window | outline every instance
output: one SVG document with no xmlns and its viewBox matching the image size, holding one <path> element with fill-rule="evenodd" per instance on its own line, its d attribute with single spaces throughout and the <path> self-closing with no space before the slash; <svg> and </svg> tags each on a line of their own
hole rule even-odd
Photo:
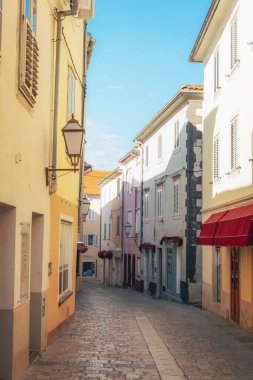
<svg viewBox="0 0 253 380">
<path fill-rule="evenodd" d="M 127 222 L 132 226 L 132 211 L 129 211 L 127 215 Z M 132 235 L 132 227 L 130 231 L 130 232 L 128 236 L 129 237 L 133 236 Z"/>
<path fill-rule="evenodd" d="M 237 124 L 238 126 L 237 118 L 236 118 L 231 122 L 230 129 L 230 141 L 231 145 L 230 154 L 230 168 L 231 170 L 239 168 L 238 167 L 238 156 L 237 131 Z"/>
<path fill-rule="evenodd" d="M 219 135 L 217 135 L 214 139 L 213 150 L 214 148 L 213 156 L 214 154 L 213 169 L 213 173 L 214 179 L 220 179 L 219 166 Z"/>
<path fill-rule="evenodd" d="M 60 299 L 67 293 L 71 290 L 71 273 L 72 251 L 72 223 L 68 222 L 64 220 L 61 220 L 60 239 L 60 248 L 59 271 L 59 289 L 58 294 Z"/>
<path fill-rule="evenodd" d="M 121 184 L 121 180 L 119 177 L 117 180 L 117 196 L 120 196 Z"/>
<path fill-rule="evenodd" d="M 179 121 L 177 120 L 174 125 L 174 146 L 175 150 L 177 148 L 179 148 L 180 144 L 179 128 Z"/>
<path fill-rule="evenodd" d="M 2 18 L 3 4 L 3 0 L 0 0 L 0 50 L 1 52 L 1 47 L 2 31 Z"/>
<path fill-rule="evenodd" d="M 149 215 L 149 191 L 145 191 L 144 196 L 144 219 L 148 219 Z"/>
<path fill-rule="evenodd" d="M 84 241 L 87 246 L 98 246 L 99 242 L 98 235 L 94 234 L 86 234 L 84 238 Z"/>
<path fill-rule="evenodd" d="M 95 220 L 96 218 L 96 214 L 94 210 L 90 209 L 89 210 L 87 220 Z"/>
<path fill-rule="evenodd" d="M 104 223 L 104 240 L 106 240 L 106 223 Z"/>
<path fill-rule="evenodd" d="M 137 257 L 137 276 L 140 277 L 141 273 L 141 258 L 139 257 Z"/>
<path fill-rule="evenodd" d="M 140 232 L 140 210 L 139 208 L 136 212 L 136 223 L 135 221 L 136 225 L 136 234 L 139 234 Z"/>
<path fill-rule="evenodd" d="M 75 115 L 75 78 L 73 73 L 71 69 L 69 70 L 68 83 L 68 119 L 72 118 L 72 115 Z"/>
<path fill-rule="evenodd" d="M 238 18 L 236 13 L 230 25 L 230 34 L 231 48 L 230 52 L 231 64 L 231 70 L 235 67 L 238 62 L 238 28 L 237 30 Z"/>
<path fill-rule="evenodd" d="M 215 93 L 220 89 L 219 78 L 219 50 L 217 49 L 214 55 L 214 93 Z"/>
<path fill-rule="evenodd" d="M 174 214 L 178 214 L 179 212 L 179 182 L 177 181 L 175 181 L 173 185 L 174 191 L 173 189 L 174 197 L 174 201 L 173 212 Z"/>
<path fill-rule="evenodd" d="M 83 277 L 96 277 L 96 260 L 84 260 L 83 265 Z"/>
<path fill-rule="evenodd" d="M 133 173 L 132 169 L 129 169 L 127 172 L 127 191 L 130 195 L 132 191 L 133 179 Z"/>
<path fill-rule="evenodd" d="M 162 188 L 161 186 L 157 188 L 157 217 L 162 217 Z"/>
<path fill-rule="evenodd" d="M 36 38 L 37 21 L 37 17 L 36 0 L 23 0 L 22 5 L 21 23 L 20 40 L 20 53 L 19 76 L 19 88 L 22 93 L 27 99 L 31 106 L 34 106 L 38 93 L 38 69 L 39 53 L 38 44 Z"/>
<path fill-rule="evenodd" d="M 158 137 L 158 159 L 161 159 L 162 157 L 162 137 L 161 133 Z"/>
<path fill-rule="evenodd" d="M 111 238 L 111 223 L 109 223 L 108 226 L 108 240 L 112 239 Z"/>
<path fill-rule="evenodd" d="M 118 215 L 116 219 L 116 235 L 119 236 L 120 234 L 120 216 Z"/>
<path fill-rule="evenodd" d="M 149 146 L 146 146 L 145 151 L 145 166 L 148 167 L 149 163 Z"/>
</svg>

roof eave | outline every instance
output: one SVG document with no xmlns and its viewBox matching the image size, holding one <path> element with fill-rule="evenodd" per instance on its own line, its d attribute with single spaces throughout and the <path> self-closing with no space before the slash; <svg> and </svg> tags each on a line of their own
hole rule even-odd
<svg viewBox="0 0 253 380">
<path fill-rule="evenodd" d="M 189 60 L 191 62 L 203 62 L 204 58 L 204 56 L 200 54 L 199 53 L 200 48 L 207 32 L 210 25 L 218 7 L 220 2 L 220 0 L 213 0 L 211 4 L 206 17 L 200 31 L 193 48 L 190 55 Z"/>
<path fill-rule="evenodd" d="M 162 122 L 162 118 L 166 118 L 170 116 L 175 110 L 178 107 L 186 101 L 190 97 L 187 95 L 197 94 L 201 95 L 203 94 L 203 90 L 196 90 L 182 89 L 177 92 L 177 93 L 156 115 L 152 118 L 150 122 L 145 125 L 145 126 L 140 132 L 134 139 L 133 141 L 142 142 L 151 134 L 155 131 L 158 126 L 157 123 Z M 174 106 L 178 103 L 177 107 Z"/>
</svg>

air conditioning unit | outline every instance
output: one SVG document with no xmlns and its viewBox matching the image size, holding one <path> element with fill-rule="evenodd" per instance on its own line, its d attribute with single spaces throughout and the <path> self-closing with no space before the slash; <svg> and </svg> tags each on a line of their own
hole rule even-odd
<svg viewBox="0 0 253 380">
<path fill-rule="evenodd" d="M 78 0 L 78 18 L 85 19 L 93 19 L 94 17 L 95 0 Z"/>
</svg>

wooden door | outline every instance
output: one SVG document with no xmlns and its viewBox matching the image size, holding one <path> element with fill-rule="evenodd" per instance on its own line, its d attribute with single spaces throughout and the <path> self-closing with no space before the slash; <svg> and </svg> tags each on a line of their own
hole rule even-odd
<svg viewBox="0 0 253 380">
<path fill-rule="evenodd" d="M 132 255 L 128 254 L 128 266 L 127 270 L 128 276 L 128 287 L 131 287 L 132 284 L 131 279 L 131 256 Z"/>
<path fill-rule="evenodd" d="M 231 319 L 235 321 L 237 323 L 239 323 L 240 310 L 239 305 L 240 307 L 239 288 L 239 248 L 237 248 L 233 247 L 232 249 L 231 247 L 231 311 Z"/>
<path fill-rule="evenodd" d="M 135 255 L 133 255 L 132 260 L 132 286 L 135 286 Z"/>
</svg>

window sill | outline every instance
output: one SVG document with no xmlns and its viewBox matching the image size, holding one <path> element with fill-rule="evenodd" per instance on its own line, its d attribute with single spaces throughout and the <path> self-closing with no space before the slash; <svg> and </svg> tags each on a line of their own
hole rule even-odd
<svg viewBox="0 0 253 380">
<path fill-rule="evenodd" d="M 157 221 L 159 222 L 163 222 L 163 217 L 157 217 Z"/>
<path fill-rule="evenodd" d="M 58 306 L 60 306 L 74 293 L 71 291 L 69 291 L 66 293 L 59 299 Z"/>
</svg>

